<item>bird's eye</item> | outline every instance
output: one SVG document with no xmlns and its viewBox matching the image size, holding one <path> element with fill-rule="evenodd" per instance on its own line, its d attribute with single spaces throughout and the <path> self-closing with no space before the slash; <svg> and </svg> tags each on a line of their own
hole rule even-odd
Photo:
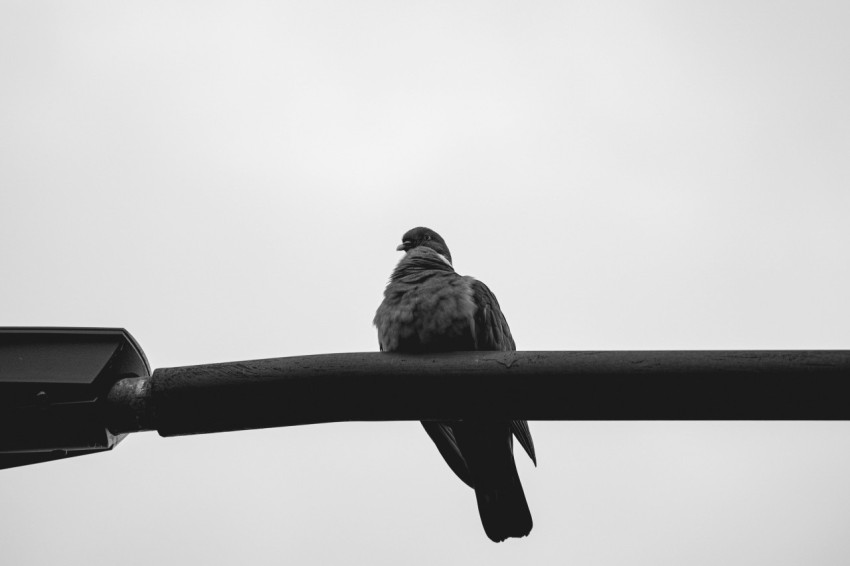
<svg viewBox="0 0 850 566">
<path fill-rule="evenodd" d="M 425 235 L 424 239 L 426 240 L 430 240 L 432 239 L 431 235 Z"/>
</svg>

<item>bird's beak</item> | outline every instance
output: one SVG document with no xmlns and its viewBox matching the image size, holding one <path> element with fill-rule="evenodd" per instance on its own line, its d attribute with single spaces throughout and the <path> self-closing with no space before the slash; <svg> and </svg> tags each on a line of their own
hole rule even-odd
<svg viewBox="0 0 850 566">
<path fill-rule="evenodd" d="M 412 246 L 412 242 L 409 240 L 404 240 L 403 243 L 396 248 L 397 251 L 408 251 Z"/>
</svg>

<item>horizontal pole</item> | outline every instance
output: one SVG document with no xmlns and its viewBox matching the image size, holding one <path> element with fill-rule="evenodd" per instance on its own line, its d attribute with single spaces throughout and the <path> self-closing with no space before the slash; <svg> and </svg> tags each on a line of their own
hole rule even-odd
<svg viewBox="0 0 850 566">
<path fill-rule="evenodd" d="M 120 380 L 107 398 L 108 427 L 114 434 L 153 429 L 165 436 L 344 421 L 487 419 L 570 420 L 850 420 L 850 403 L 846 394 L 850 380 L 850 351 L 572 351 L 462 352 L 428 355 L 358 353 L 303 356 L 156 369 L 152 376 Z"/>
</svg>

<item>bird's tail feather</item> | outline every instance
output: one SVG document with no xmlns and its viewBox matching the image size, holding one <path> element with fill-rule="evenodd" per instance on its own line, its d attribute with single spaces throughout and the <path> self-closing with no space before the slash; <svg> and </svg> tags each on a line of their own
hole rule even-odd
<svg viewBox="0 0 850 566">
<path fill-rule="evenodd" d="M 484 529 L 488 537 L 495 542 L 500 542 L 510 537 L 523 537 L 529 534 L 533 525 L 531 514 L 521 485 L 514 468 L 513 474 L 517 481 L 498 487 L 487 488 L 481 487 L 476 489 L 479 512 Z"/>
<path fill-rule="evenodd" d="M 529 534 L 533 524 L 530 512 L 516 468 L 512 447 L 512 436 L 509 423 L 477 422 L 464 421 L 455 432 L 473 479 L 480 516 L 486 534 L 493 541 L 500 542 L 510 537 L 523 537 Z"/>
</svg>

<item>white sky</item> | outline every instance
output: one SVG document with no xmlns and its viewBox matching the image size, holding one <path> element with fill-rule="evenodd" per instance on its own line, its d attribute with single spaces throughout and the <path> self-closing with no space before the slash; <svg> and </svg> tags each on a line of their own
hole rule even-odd
<svg viewBox="0 0 850 566">
<path fill-rule="evenodd" d="M 850 348 L 850 264 L 847 260 L 850 203 L 850 8 L 845 1 L 737 2 L 115 2 L 0 2 L 0 325 L 124 326 L 138 339 L 154 367 L 305 354 L 377 350 L 372 320 L 404 230 L 429 225 L 447 238 L 459 272 L 482 278 L 500 298 L 520 350 L 645 349 Z M 842 565 L 850 563 L 850 423 L 532 423 L 540 467 L 518 460 L 536 526 L 530 538 L 494 545 L 482 532 L 472 492 L 454 477 L 417 423 L 341 424 L 165 439 L 151 433 L 132 435 L 111 453 L 0 472 L 0 564 L 435 564 Z"/>
</svg>

